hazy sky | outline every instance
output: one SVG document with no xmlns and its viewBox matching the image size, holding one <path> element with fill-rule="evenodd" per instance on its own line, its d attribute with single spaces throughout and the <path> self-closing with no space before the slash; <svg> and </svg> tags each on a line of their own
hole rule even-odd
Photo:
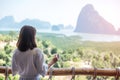
<svg viewBox="0 0 120 80">
<path fill-rule="evenodd" d="M 13 16 L 17 22 L 18 22 L 25 19 L 26 18 L 32 19 L 36 18 L 45 21 L 49 21 L 52 25 L 55 24 L 62 24 L 67 25 L 72 24 L 70 25 L 76 26 L 77 19 L 82 7 L 89 3 L 90 5 L 91 3 L 94 7 L 96 11 L 97 10 L 99 14 L 103 17 L 109 22 L 113 24 L 116 28 L 119 27 L 120 27 L 120 0 L 0 0 L 0 19 L 4 17 L 5 16 Z"/>
</svg>

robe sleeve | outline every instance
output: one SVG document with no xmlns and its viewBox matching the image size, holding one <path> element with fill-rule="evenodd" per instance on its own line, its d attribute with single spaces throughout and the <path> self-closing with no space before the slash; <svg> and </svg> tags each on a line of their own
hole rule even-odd
<svg viewBox="0 0 120 80">
<path fill-rule="evenodd" d="M 48 65 L 45 63 L 44 56 L 42 51 L 38 50 L 37 53 L 36 60 L 35 65 L 36 63 L 36 67 L 38 71 L 38 73 L 44 77 L 47 73 L 48 69 Z"/>
<path fill-rule="evenodd" d="M 18 73 L 18 69 L 15 59 L 15 54 L 13 54 L 12 61 L 12 74 L 13 76 L 17 74 Z"/>
</svg>

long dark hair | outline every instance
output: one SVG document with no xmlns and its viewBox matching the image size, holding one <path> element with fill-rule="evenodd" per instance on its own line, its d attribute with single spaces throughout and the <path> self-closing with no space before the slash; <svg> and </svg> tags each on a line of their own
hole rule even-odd
<svg viewBox="0 0 120 80">
<path fill-rule="evenodd" d="M 36 47 L 37 47 L 35 40 L 36 30 L 34 27 L 28 25 L 24 25 L 21 29 L 19 35 L 19 37 L 17 43 L 17 48 L 21 51 L 25 51 L 29 49 L 31 49 L 31 50 Z"/>
</svg>

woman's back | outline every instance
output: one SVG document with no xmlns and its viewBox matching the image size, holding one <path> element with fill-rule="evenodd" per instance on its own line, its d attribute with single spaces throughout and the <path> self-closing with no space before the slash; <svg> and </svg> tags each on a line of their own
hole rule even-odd
<svg viewBox="0 0 120 80">
<path fill-rule="evenodd" d="M 13 60 L 14 64 L 12 65 L 13 69 L 13 72 L 18 72 L 19 75 L 23 78 L 34 78 L 38 76 L 40 73 L 43 77 L 46 73 L 47 71 L 47 65 L 45 65 L 42 51 L 38 48 L 33 48 L 35 49 L 31 50 L 30 49 L 24 52 L 22 52 L 17 49 L 14 51 Z M 13 73 L 14 75 L 17 73 Z"/>
</svg>

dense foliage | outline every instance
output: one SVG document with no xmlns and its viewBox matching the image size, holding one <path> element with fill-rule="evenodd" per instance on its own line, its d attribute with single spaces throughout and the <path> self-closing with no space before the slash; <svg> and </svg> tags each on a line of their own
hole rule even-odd
<svg viewBox="0 0 120 80">
<path fill-rule="evenodd" d="M 81 41 L 81 37 L 79 36 L 67 36 L 60 34 L 53 34 L 37 33 L 37 37 L 36 35 L 37 41 L 36 39 L 38 47 L 42 49 L 43 50 L 46 61 L 47 64 L 50 61 L 54 54 L 58 53 L 60 55 L 60 59 L 53 67 L 61 68 L 72 67 L 89 67 L 106 68 L 115 68 L 120 66 L 120 54 L 119 56 L 120 48 L 120 42 L 95 42 L 85 41 Z M 11 66 L 11 58 L 13 54 L 12 52 L 16 47 L 16 42 L 18 37 L 18 33 L 16 32 L 14 32 L 10 31 L 12 32 L 8 32 L 5 34 L 1 33 L 0 36 L 0 65 L 3 66 Z M 89 76 L 76 76 L 76 80 L 89 80 L 93 77 Z M 113 78 L 109 77 L 98 77 L 99 79 L 106 80 L 113 80 Z M 11 80 L 14 78 L 17 80 L 19 76 L 13 77 L 11 75 L 9 76 L 10 80 Z M 0 80 L 3 80 L 4 77 L 2 76 L 1 75 Z M 44 80 L 46 80 L 46 78 L 41 79 Z"/>
</svg>

